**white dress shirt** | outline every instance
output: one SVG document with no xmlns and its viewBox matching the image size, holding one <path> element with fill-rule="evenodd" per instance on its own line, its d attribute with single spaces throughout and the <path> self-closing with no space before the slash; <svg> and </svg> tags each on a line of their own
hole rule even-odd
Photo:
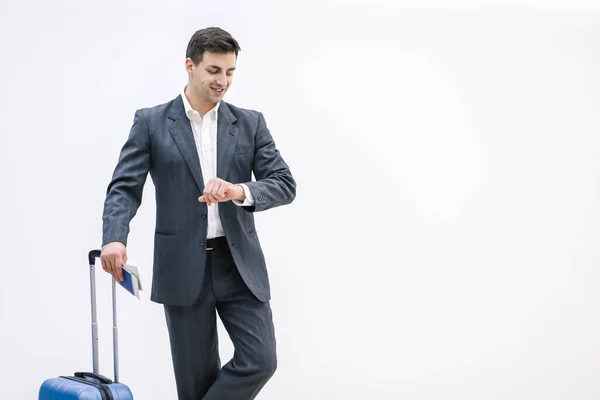
<svg viewBox="0 0 600 400">
<path fill-rule="evenodd" d="M 200 161 L 204 184 L 205 185 L 212 179 L 216 177 L 217 167 L 217 135 L 218 113 L 219 103 L 203 117 L 196 111 L 191 106 L 185 94 L 185 87 L 181 94 L 186 114 L 190 121 Z M 218 204 L 213 203 L 208 208 L 208 224 L 207 239 L 223 236 L 225 235 L 219 216 Z M 243 187 L 246 198 L 244 202 L 232 200 L 237 206 L 251 206 L 254 202 L 251 193 L 246 185 L 240 184 Z"/>
</svg>

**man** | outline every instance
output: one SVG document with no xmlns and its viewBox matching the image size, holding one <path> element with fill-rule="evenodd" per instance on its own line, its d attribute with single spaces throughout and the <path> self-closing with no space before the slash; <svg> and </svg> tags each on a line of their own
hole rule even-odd
<svg viewBox="0 0 600 400">
<path fill-rule="evenodd" d="M 295 199 L 296 184 L 287 165 L 277 150 L 262 113 L 236 107 L 221 100 L 231 85 L 240 46 L 230 34 L 220 28 L 207 28 L 195 32 L 188 44 L 185 65 L 189 79 L 181 94 L 168 103 L 136 111 L 130 134 L 121 151 L 105 200 L 103 218 L 102 267 L 118 280 L 122 280 L 122 266 L 127 260 L 126 246 L 130 223 L 141 203 L 143 186 L 149 171 L 155 186 L 156 200 L 156 229 L 154 239 L 154 258 L 151 300 L 164 305 L 179 400 L 240 400 L 253 399 L 276 370 L 276 346 L 270 304 L 270 287 L 264 257 L 255 228 L 253 213 L 290 203 Z M 234 344 L 234 358 L 221 368 L 217 340 L 216 311 Z M 253 172 L 257 181 L 250 181 Z"/>
</svg>

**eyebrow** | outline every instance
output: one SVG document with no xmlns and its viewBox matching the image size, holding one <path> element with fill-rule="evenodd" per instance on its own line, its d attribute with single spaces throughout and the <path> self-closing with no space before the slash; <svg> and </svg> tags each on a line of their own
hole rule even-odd
<svg viewBox="0 0 600 400">
<path fill-rule="evenodd" d="M 223 69 L 222 68 L 218 66 L 214 65 L 208 65 L 207 68 L 213 68 L 219 70 Z M 229 69 L 227 70 L 230 71 L 237 69 L 234 67 Z"/>
</svg>

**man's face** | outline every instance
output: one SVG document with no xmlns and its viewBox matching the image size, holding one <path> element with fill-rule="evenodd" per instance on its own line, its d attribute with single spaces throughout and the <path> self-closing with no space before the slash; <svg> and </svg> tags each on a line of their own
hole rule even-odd
<svg viewBox="0 0 600 400">
<path fill-rule="evenodd" d="M 216 103 L 222 100 L 224 95 L 230 86 L 232 81 L 237 59 L 235 53 L 213 53 L 205 51 L 201 62 L 195 66 L 189 57 L 186 61 L 186 68 L 190 77 L 189 85 L 191 85 L 195 93 L 201 101 L 206 101 L 212 103 Z"/>
</svg>

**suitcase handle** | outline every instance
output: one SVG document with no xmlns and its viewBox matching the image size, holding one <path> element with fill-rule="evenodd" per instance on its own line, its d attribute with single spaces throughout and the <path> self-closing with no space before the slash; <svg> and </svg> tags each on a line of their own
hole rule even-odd
<svg viewBox="0 0 600 400">
<path fill-rule="evenodd" d="M 85 379 L 90 378 L 98 380 L 100 383 L 105 384 L 109 384 L 113 383 L 112 380 L 102 375 L 94 373 L 86 372 L 75 372 L 74 375 L 76 377 Z"/>
<path fill-rule="evenodd" d="M 99 250 L 91 250 L 88 255 L 89 263 L 90 266 L 95 265 L 95 259 L 100 257 L 101 253 L 101 251 Z"/>
<path fill-rule="evenodd" d="M 88 256 L 90 272 L 91 311 L 92 348 L 93 368 L 93 373 L 99 376 L 98 335 L 98 330 L 96 304 L 95 266 L 95 259 L 100 257 L 101 253 L 101 250 L 96 249 L 89 251 Z M 113 276 L 112 281 L 112 303 L 113 325 L 113 350 L 114 382 L 118 383 L 119 376 L 118 357 L 118 334 L 117 321 L 116 298 L 116 282 Z"/>
</svg>

